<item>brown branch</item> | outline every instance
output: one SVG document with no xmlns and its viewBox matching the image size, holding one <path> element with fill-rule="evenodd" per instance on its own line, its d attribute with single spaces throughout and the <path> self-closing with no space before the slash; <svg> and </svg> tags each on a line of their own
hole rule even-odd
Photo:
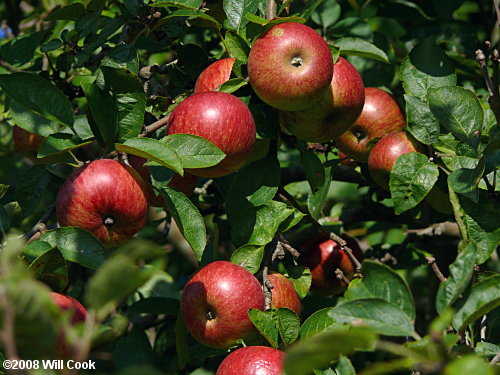
<svg viewBox="0 0 500 375">
<path fill-rule="evenodd" d="M 487 69 L 486 60 L 486 56 L 482 50 L 478 49 L 476 52 L 476 60 L 479 64 L 484 78 L 489 95 L 488 101 L 491 109 L 494 114 L 498 124 L 500 124 L 500 101 L 499 80 L 499 55 L 496 49 L 491 52 L 491 59 L 493 62 L 493 81 L 489 74 Z"/>
<path fill-rule="evenodd" d="M 440 282 L 444 282 L 446 279 L 440 270 L 438 266 L 434 257 L 426 257 L 428 264 L 430 264 L 432 269 L 438 278 Z"/>
<path fill-rule="evenodd" d="M 0 67 L 2 67 L 9 71 L 9 72 L 13 73 L 22 72 L 22 70 L 17 68 L 2 60 L 0 60 Z"/>
<path fill-rule="evenodd" d="M 274 287 L 270 280 L 268 278 L 269 274 L 269 270 L 271 263 L 272 255 L 278 244 L 277 240 L 275 239 L 265 247 L 265 256 L 263 269 L 262 274 L 262 282 L 263 290 L 265 298 L 265 310 L 268 310 L 272 308 L 272 293 L 271 291 Z"/>
<path fill-rule="evenodd" d="M 167 125 L 170 116 L 166 116 L 161 119 L 145 127 L 145 128 L 141 134 L 139 134 L 139 137 L 145 137 L 151 133 Z"/>
<path fill-rule="evenodd" d="M 457 223 L 448 221 L 445 222 L 433 224 L 426 228 L 416 229 L 409 229 L 405 231 L 408 233 L 413 233 L 419 236 L 436 236 L 447 235 L 455 237 L 461 237 L 459 232 Z"/>
<path fill-rule="evenodd" d="M 481 49 L 475 50 L 476 60 L 479 64 L 488 90 L 490 96 L 493 96 L 494 92 L 493 84 L 488 72 L 486 62 L 486 57 L 484 53 Z"/>
<path fill-rule="evenodd" d="M 32 242 L 40 238 L 41 235 L 47 231 L 47 224 L 52 215 L 55 213 L 55 204 L 51 204 L 47 210 L 37 223 L 33 226 L 31 230 L 24 235 L 28 243 Z"/>
<path fill-rule="evenodd" d="M 275 0 L 266 0 L 266 8 L 265 15 L 267 20 L 271 20 L 276 17 L 277 13 L 277 5 Z"/>
<path fill-rule="evenodd" d="M 342 271 L 342 270 L 338 268 L 333 272 L 335 273 L 335 277 L 340 281 L 342 281 L 347 285 L 351 284 L 350 283 L 350 281 L 345 275 Z"/>
<path fill-rule="evenodd" d="M 492 0 L 495 10 L 496 13 L 498 26 L 500 27 L 500 10 L 498 2 L 498 0 Z"/>
<path fill-rule="evenodd" d="M 500 360 L 500 353 L 497 353 L 494 357 L 489 364 L 489 366 L 495 366 Z"/>
</svg>

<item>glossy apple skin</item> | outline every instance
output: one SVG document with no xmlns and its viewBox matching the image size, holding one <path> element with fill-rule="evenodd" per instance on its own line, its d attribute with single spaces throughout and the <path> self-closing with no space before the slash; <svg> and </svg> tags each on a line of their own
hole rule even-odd
<svg viewBox="0 0 500 375">
<path fill-rule="evenodd" d="M 377 142 L 370 152 L 368 160 L 368 165 L 369 173 L 377 184 L 382 188 L 389 191 L 389 181 L 391 171 L 396 161 L 401 155 L 412 152 L 417 152 L 424 153 L 424 147 L 409 134 L 404 132 L 398 132 L 386 135 Z"/>
<path fill-rule="evenodd" d="M 336 242 L 324 235 L 320 235 L 304 245 L 301 250 L 301 260 L 302 264 L 309 268 L 312 274 L 312 281 L 311 288 L 318 292 L 330 295 L 334 295 L 342 293 L 347 287 L 345 282 L 336 278 L 335 271 L 338 267 L 343 272 L 347 279 L 351 280 L 355 273 L 355 267 L 351 260 L 345 251 L 341 249 L 340 245 Z M 363 258 L 363 254 L 356 240 L 345 235 L 343 237 L 346 242 L 348 247 L 352 250 L 355 257 L 361 262 Z"/>
<path fill-rule="evenodd" d="M 35 160 L 38 150 L 45 139 L 43 136 L 29 132 L 22 128 L 15 125 L 12 130 L 13 138 L 14 143 L 17 150 L 21 153 Z"/>
<path fill-rule="evenodd" d="M 271 289 L 272 297 L 272 304 L 273 308 L 278 309 L 282 307 L 291 309 L 298 315 L 300 316 L 301 308 L 301 304 L 300 299 L 294 286 L 291 280 L 290 280 L 285 276 L 279 273 L 272 273 L 267 276 L 269 280 L 275 288 Z"/>
<path fill-rule="evenodd" d="M 146 222 L 149 205 L 147 197 L 147 187 L 140 175 L 131 167 L 112 159 L 99 159 L 84 165 L 73 172 L 60 189 L 56 201 L 56 212 L 60 226 L 75 226 L 88 230 L 102 242 L 104 246 L 109 248 L 117 246 L 125 242 L 141 229 Z M 106 218 L 111 218 L 113 223 L 105 224 Z"/>
<path fill-rule="evenodd" d="M 333 60 L 328 45 L 318 33 L 309 27 L 298 23 L 289 22 L 276 25 L 263 33 L 256 41 L 251 49 L 248 59 L 248 71 L 249 81 L 253 89 L 260 99 L 269 105 L 282 110 L 291 111 L 302 110 L 313 105 L 321 98 L 328 87 L 332 78 L 333 70 Z"/>
<path fill-rule="evenodd" d="M 240 168 L 251 155 L 256 140 L 256 131 L 253 116 L 245 104 L 235 96 L 226 93 L 213 91 L 196 94 L 186 99 L 177 106 L 170 116 L 170 120 L 167 129 L 167 135 L 181 133 L 196 135 L 204 138 L 214 144 L 227 155 L 219 164 L 208 168 L 188 169 L 187 172 L 196 176 L 211 178 L 224 176 L 233 172 Z"/>
<path fill-rule="evenodd" d="M 392 96 L 382 89 L 371 87 L 365 88 L 365 102 L 361 114 L 351 128 L 339 137 L 335 139 L 335 143 L 341 151 L 358 162 L 367 162 L 370 151 L 372 146 L 368 148 L 368 143 L 375 138 L 380 138 L 388 134 L 402 131 L 405 126 L 405 118 L 399 106 Z"/>
<path fill-rule="evenodd" d="M 217 348 L 227 348 L 235 344 L 237 340 L 255 332 L 255 329 L 247 313 L 250 308 L 264 310 L 264 295 L 260 283 L 249 271 L 238 265 L 225 261 L 215 261 L 200 269 L 184 287 L 181 300 L 181 310 L 185 324 L 188 330 L 195 339 L 206 346 Z"/>
<path fill-rule="evenodd" d="M 208 66 L 199 76 L 195 84 L 194 93 L 195 94 L 212 91 L 216 89 L 221 85 L 230 79 L 232 68 L 236 59 L 234 58 L 226 58 L 217 61 Z"/>
<path fill-rule="evenodd" d="M 309 142 L 321 143 L 330 141 L 346 132 L 354 123 L 361 113 L 365 99 L 365 94 L 363 81 L 360 75 L 353 65 L 340 56 L 333 68 L 333 75 L 330 86 L 324 92 L 320 100 L 316 102 L 313 106 L 304 110 L 291 112 L 280 111 L 279 115 L 281 128 L 287 133 L 295 135 L 299 139 Z"/>
<path fill-rule="evenodd" d="M 283 371 L 285 354 L 284 352 L 269 347 L 261 346 L 247 346 L 236 350 L 231 353 L 222 361 L 217 370 L 216 375 L 281 375 Z"/>
</svg>

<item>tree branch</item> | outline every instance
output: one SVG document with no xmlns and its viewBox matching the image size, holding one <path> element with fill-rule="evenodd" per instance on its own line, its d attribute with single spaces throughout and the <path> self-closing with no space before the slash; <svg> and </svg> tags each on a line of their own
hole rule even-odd
<svg viewBox="0 0 500 375">
<path fill-rule="evenodd" d="M 433 224 L 426 228 L 418 229 L 409 229 L 405 231 L 408 233 L 413 233 L 419 236 L 436 236 L 447 235 L 455 237 L 460 237 L 460 235 L 457 223 L 448 221 L 445 222 Z"/>
<path fill-rule="evenodd" d="M 440 270 L 438 266 L 434 257 L 426 257 L 428 264 L 430 264 L 432 269 L 438 278 L 440 282 L 444 282 L 446 279 Z"/>
<path fill-rule="evenodd" d="M 277 13 L 277 5 L 275 0 L 266 0 L 266 10 L 265 15 L 267 20 L 271 20 L 276 17 Z"/>
<path fill-rule="evenodd" d="M 47 224 L 50 218 L 55 212 L 55 204 L 51 204 L 47 210 L 37 223 L 33 226 L 31 230 L 24 235 L 28 243 L 32 242 L 38 239 L 41 235 L 47 231 Z"/>
<path fill-rule="evenodd" d="M 151 133 L 167 125 L 170 116 L 166 116 L 161 119 L 145 127 L 145 128 L 139 136 L 140 137 L 145 137 Z"/>
<path fill-rule="evenodd" d="M 500 10 L 498 2 L 498 0 L 492 0 L 494 7 L 496 13 L 498 26 L 500 27 Z"/>
</svg>

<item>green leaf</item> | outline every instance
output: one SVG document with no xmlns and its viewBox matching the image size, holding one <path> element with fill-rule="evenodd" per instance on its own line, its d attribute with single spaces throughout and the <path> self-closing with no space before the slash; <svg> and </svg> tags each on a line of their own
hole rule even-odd
<svg viewBox="0 0 500 375">
<path fill-rule="evenodd" d="M 329 165 L 325 163 L 324 173 L 325 175 L 323 186 L 315 192 L 311 192 L 308 196 L 307 202 L 308 208 L 310 213 L 313 218 L 318 219 L 321 213 L 324 203 L 329 191 L 332 180 L 332 176 L 335 165 Z"/>
<path fill-rule="evenodd" d="M 473 168 L 460 168 L 456 169 L 448 176 L 449 186 L 457 193 L 465 195 L 476 202 L 479 198 L 477 190 L 480 181 L 483 175 L 485 168 L 485 159 L 483 156 L 479 161 L 475 160 L 478 164 Z"/>
<path fill-rule="evenodd" d="M 406 108 L 407 130 L 419 141 L 424 144 L 429 145 L 435 144 L 438 140 L 440 133 L 440 128 L 439 121 L 434 116 L 425 102 L 420 98 L 405 94 L 404 96 L 406 103 Z"/>
<path fill-rule="evenodd" d="M 259 269 L 264 255 L 264 246 L 254 245 L 244 245 L 236 250 L 232 255 L 230 261 L 241 266 L 246 269 L 254 275 Z"/>
<path fill-rule="evenodd" d="M 341 12 L 341 8 L 337 1 L 338 0 L 326 0 L 321 3 L 312 14 L 311 17 L 312 20 L 319 25 L 323 26 L 324 29 L 326 29 L 337 22 L 340 17 Z"/>
<path fill-rule="evenodd" d="M 500 306 L 500 288 L 498 287 L 500 284 L 500 275 L 496 274 L 481 281 L 474 285 L 467 294 L 458 301 L 457 309 L 452 322 L 453 327 L 458 331 L 463 331 L 468 325 L 494 309 Z"/>
<path fill-rule="evenodd" d="M 429 107 L 434 115 L 444 127 L 448 129 L 454 136 L 468 144 L 476 150 L 479 145 L 483 120 L 483 111 L 479 102 L 476 96 L 472 91 L 459 87 L 439 87 L 437 88 L 430 88 L 428 94 Z"/>
<path fill-rule="evenodd" d="M 250 319 L 259 332 L 269 343 L 273 348 L 278 348 L 278 329 L 275 322 L 273 318 L 273 310 L 262 311 L 257 309 L 252 308 L 247 312 Z"/>
<path fill-rule="evenodd" d="M 289 279 L 293 283 L 296 290 L 298 294 L 301 299 L 305 297 L 309 291 L 310 287 L 311 287 L 312 277 L 311 271 L 306 267 L 299 265 L 287 265 L 287 272 Z"/>
<path fill-rule="evenodd" d="M 290 309 L 286 308 L 280 308 L 274 312 L 274 317 L 280 336 L 282 340 L 285 345 L 289 345 L 296 341 L 299 336 L 300 330 L 300 319 L 294 311 Z"/>
<path fill-rule="evenodd" d="M 14 197 L 21 207 L 22 211 L 24 217 L 28 216 L 37 208 L 41 201 L 41 199 L 47 188 L 50 178 L 50 174 L 44 165 L 35 165 L 24 172 L 21 176 L 19 181 L 16 186 L 14 193 Z"/>
<path fill-rule="evenodd" d="M 106 260 L 109 253 L 95 237 L 89 232 L 80 228 L 74 227 L 63 227 L 45 232 L 40 239 L 59 249 L 63 256 L 67 261 L 74 262 L 91 269 L 96 269 L 102 265 Z"/>
<path fill-rule="evenodd" d="M 246 13 L 245 16 L 250 22 L 261 25 L 262 26 L 266 26 L 269 22 L 269 20 L 251 13 Z"/>
<path fill-rule="evenodd" d="M 172 215 L 182 234 L 191 246 L 195 253 L 198 260 L 200 261 L 207 243 L 205 223 L 199 211 L 193 203 L 182 193 L 172 188 L 166 187 L 161 189 L 161 193 L 165 201 L 169 211 Z"/>
<path fill-rule="evenodd" d="M 6 233 L 6 232 L 10 226 L 11 223 L 10 218 L 5 208 L 3 208 L 5 207 L 0 205 L 0 233 L 2 233 L 4 237 Z"/>
<path fill-rule="evenodd" d="M 176 350 L 178 362 L 180 369 L 184 368 L 188 361 L 188 332 L 185 326 L 183 319 L 182 314 L 178 314 L 175 324 L 175 334 Z"/>
<path fill-rule="evenodd" d="M 154 297 L 147 298 L 141 299 L 129 307 L 128 312 L 135 314 L 139 314 L 143 313 L 150 314 L 164 314 L 172 316 L 177 316 L 180 308 L 180 304 L 178 300 L 173 298 Z"/>
<path fill-rule="evenodd" d="M 369 298 L 379 298 L 394 305 L 406 313 L 411 320 L 415 320 L 415 308 L 411 291 L 405 280 L 397 273 L 389 267 L 381 263 L 365 260 L 363 263 L 363 278 L 353 280 L 350 284 L 344 296 L 348 300 L 355 300 Z"/>
<path fill-rule="evenodd" d="M 172 1 L 159 0 L 147 5 L 154 7 L 172 7 L 189 9 L 194 10 L 198 9 L 202 3 L 202 0 L 170 0 Z"/>
<path fill-rule="evenodd" d="M 57 291 L 63 291 L 67 287 L 68 281 L 68 272 L 67 265 L 60 251 L 53 247 L 52 249 L 44 253 L 38 257 L 29 265 L 28 269 L 31 270 L 38 279 L 48 285 L 53 289 Z"/>
<path fill-rule="evenodd" d="M 48 81 L 39 75 L 35 74 L 21 72 L 17 73 L 0 75 L 0 86 L 7 96 L 33 111 L 37 114 L 57 123 L 71 127 L 74 122 L 74 115 L 73 108 L 67 97 L 58 89 Z"/>
<path fill-rule="evenodd" d="M 101 63 L 101 67 L 105 66 L 107 67 L 125 69 L 137 75 L 139 71 L 139 61 L 138 57 L 137 52 L 133 46 L 128 44 L 119 45 L 107 52 L 106 56 L 104 58 Z"/>
<path fill-rule="evenodd" d="M 222 84 L 218 89 L 218 91 L 228 93 L 232 93 L 245 86 L 249 83 L 248 82 L 247 80 L 243 78 L 232 78 Z"/>
<path fill-rule="evenodd" d="M 57 123 L 37 114 L 14 100 L 11 100 L 9 104 L 9 112 L 14 124 L 30 132 L 46 137 L 63 129 L 68 129 L 62 127 Z"/>
<path fill-rule="evenodd" d="M 403 60 L 400 72 L 403 85 L 406 93 L 422 99 L 426 97 L 428 90 L 432 88 L 447 86 L 454 86 L 457 80 L 453 63 L 447 56 L 443 50 L 437 46 L 433 38 L 428 38 L 413 48 L 408 57 Z"/>
<path fill-rule="evenodd" d="M 183 175 L 182 161 L 176 151 L 168 145 L 161 142 L 155 139 L 143 137 L 139 138 L 127 139 L 123 144 L 115 144 L 116 151 L 118 151 L 143 157 L 156 162 L 172 170 L 181 175 Z"/>
<path fill-rule="evenodd" d="M 383 51 L 371 43 L 359 38 L 353 37 L 345 37 L 339 39 L 335 41 L 334 45 L 340 49 L 340 54 L 343 55 L 359 56 L 387 63 L 389 63 L 388 58 L 384 51 Z"/>
<path fill-rule="evenodd" d="M 356 375 L 356 371 L 348 357 L 342 356 L 341 356 L 335 368 L 335 371 L 336 375 Z"/>
<path fill-rule="evenodd" d="M 58 49 L 63 46 L 63 42 L 60 39 L 56 38 L 57 39 L 52 39 L 52 40 L 45 44 L 40 47 L 41 52 L 45 52 L 44 53 L 53 51 Z"/>
<path fill-rule="evenodd" d="M 113 362 L 118 369 L 127 367 L 131 365 L 149 363 L 153 360 L 153 351 L 148 336 L 142 327 L 134 325 L 132 329 L 125 337 L 121 337 L 115 344 L 113 352 Z"/>
<path fill-rule="evenodd" d="M 228 52 L 230 55 L 243 63 L 247 63 L 250 50 L 250 48 L 245 40 L 240 36 L 234 32 L 228 31 L 225 35 L 225 43 L 228 49 Z"/>
<path fill-rule="evenodd" d="M 215 146 L 215 145 L 203 138 L 195 135 L 187 134 L 174 134 L 166 137 L 161 140 L 162 143 L 168 145 L 170 149 L 174 150 L 179 157 L 183 168 L 204 168 L 216 165 L 226 157 L 225 153 Z"/>
<path fill-rule="evenodd" d="M 458 358 L 451 362 L 444 368 L 443 375 L 469 374 L 480 375 L 494 375 L 496 372 L 494 367 L 490 366 L 481 358 L 471 354 Z"/>
<path fill-rule="evenodd" d="M 44 19 L 49 20 L 76 20 L 85 14 L 86 10 L 84 5 L 80 2 L 76 2 L 66 6 L 58 8 L 50 12 L 50 14 Z"/>
<path fill-rule="evenodd" d="M 335 323 L 334 319 L 329 315 L 330 307 L 319 310 L 315 312 L 309 317 L 306 320 L 302 325 L 300 331 L 300 339 L 304 340 L 320 332 L 329 330 L 348 329 L 347 326 L 343 326 L 339 324 Z"/>
<path fill-rule="evenodd" d="M 10 186 L 5 184 L 0 184 L 0 199 L 3 198 L 3 197 L 7 192 L 9 190 Z"/>
<path fill-rule="evenodd" d="M 328 44 L 328 46 L 332 55 L 334 65 L 337 62 L 340 55 L 340 49 L 332 44 Z"/>
<path fill-rule="evenodd" d="M 436 299 L 436 309 L 439 314 L 443 313 L 446 307 L 450 306 L 457 300 L 467 287 L 469 284 L 473 275 L 477 249 L 473 242 L 469 242 L 465 248 L 459 253 L 456 259 L 449 267 L 449 277 L 444 282 L 440 283 Z"/>
<path fill-rule="evenodd" d="M 49 31 L 45 30 L 43 31 L 35 32 L 28 34 L 17 36 L 10 41 L 0 46 L 0 52 L 2 59 L 10 64 L 19 66 L 30 62 L 34 57 L 36 50 L 42 43 Z"/>
<path fill-rule="evenodd" d="M 301 153 L 301 163 L 303 167 L 307 180 L 313 192 L 317 192 L 325 183 L 325 169 L 320 159 L 313 152 L 309 151 L 305 151 Z"/>
<path fill-rule="evenodd" d="M 287 375 L 308 375 L 315 369 L 325 368 L 330 362 L 339 358 L 342 354 L 346 355 L 356 351 L 369 350 L 373 348 L 378 337 L 373 330 L 367 327 L 353 327 L 347 330 L 341 331 L 322 332 L 298 343 L 289 349 L 285 358 L 285 371 Z"/>
<path fill-rule="evenodd" d="M 85 94 L 89 108 L 87 115 L 90 116 L 89 121 L 93 132 L 99 142 L 103 146 L 110 145 L 117 140 L 118 132 L 118 109 L 116 101 L 116 97 L 105 91 L 100 89 L 97 84 L 82 84 L 81 86 Z"/>
<path fill-rule="evenodd" d="M 244 18 L 247 13 L 255 14 L 257 12 L 258 4 L 258 0 L 223 0 L 223 9 L 227 16 L 227 21 L 226 19 L 227 27 L 238 31 L 242 28 L 248 23 L 248 19 Z"/>
<path fill-rule="evenodd" d="M 135 75 L 127 70 L 121 69 L 115 69 L 107 67 L 101 67 L 105 80 L 106 86 L 110 86 L 115 97 L 118 110 L 117 118 L 118 122 L 118 141 L 121 142 L 138 136 L 142 129 L 144 121 L 144 116 L 146 105 L 146 99 L 143 85 L 140 79 Z"/>
<path fill-rule="evenodd" d="M 188 17 L 188 20 L 195 19 L 218 31 L 221 28 L 221 24 L 214 18 L 208 15 L 201 11 L 190 9 L 178 9 L 170 14 L 169 16 L 162 18 L 162 22 L 167 22 L 169 19 L 177 17 Z M 162 5 L 163 7 L 163 3 L 159 3 Z"/>
<path fill-rule="evenodd" d="M 329 314 L 336 322 L 352 324 L 365 324 L 373 328 L 377 333 L 389 336 L 415 336 L 413 324 L 408 315 L 393 304 L 378 298 L 372 299 L 364 299 L 345 302 L 331 309 Z"/>
<path fill-rule="evenodd" d="M 439 175 L 439 171 L 436 165 L 428 160 L 426 156 L 420 153 L 412 152 L 400 156 L 396 161 L 391 171 L 389 184 L 391 193 L 395 208 L 395 213 L 398 215 L 414 207 L 424 199 L 436 182 Z"/>
<path fill-rule="evenodd" d="M 71 134 L 67 133 L 56 133 L 58 134 L 53 134 L 46 138 L 40 147 L 38 151 L 37 158 L 42 158 L 51 155 L 63 153 L 66 151 L 75 149 L 83 147 L 91 143 L 91 140 L 84 142 L 81 138 Z"/>
</svg>

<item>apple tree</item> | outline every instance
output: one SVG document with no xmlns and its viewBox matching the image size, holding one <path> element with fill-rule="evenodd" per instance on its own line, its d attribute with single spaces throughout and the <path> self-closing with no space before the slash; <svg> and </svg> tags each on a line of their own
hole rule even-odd
<svg viewBox="0 0 500 375">
<path fill-rule="evenodd" d="M 264 374 L 268 375 L 437 374 L 495 374 L 500 360 L 500 211 L 499 207 L 500 15 L 498 0 L 77 0 L 6 0 L 0 4 L 0 349 L 1 373 L 46 374 Z M 77 370 L 66 367 L 69 360 L 95 363 L 95 369 Z M 42 360 L 64 359 L 64 368 L 48 369 Z"/>
</svg>

